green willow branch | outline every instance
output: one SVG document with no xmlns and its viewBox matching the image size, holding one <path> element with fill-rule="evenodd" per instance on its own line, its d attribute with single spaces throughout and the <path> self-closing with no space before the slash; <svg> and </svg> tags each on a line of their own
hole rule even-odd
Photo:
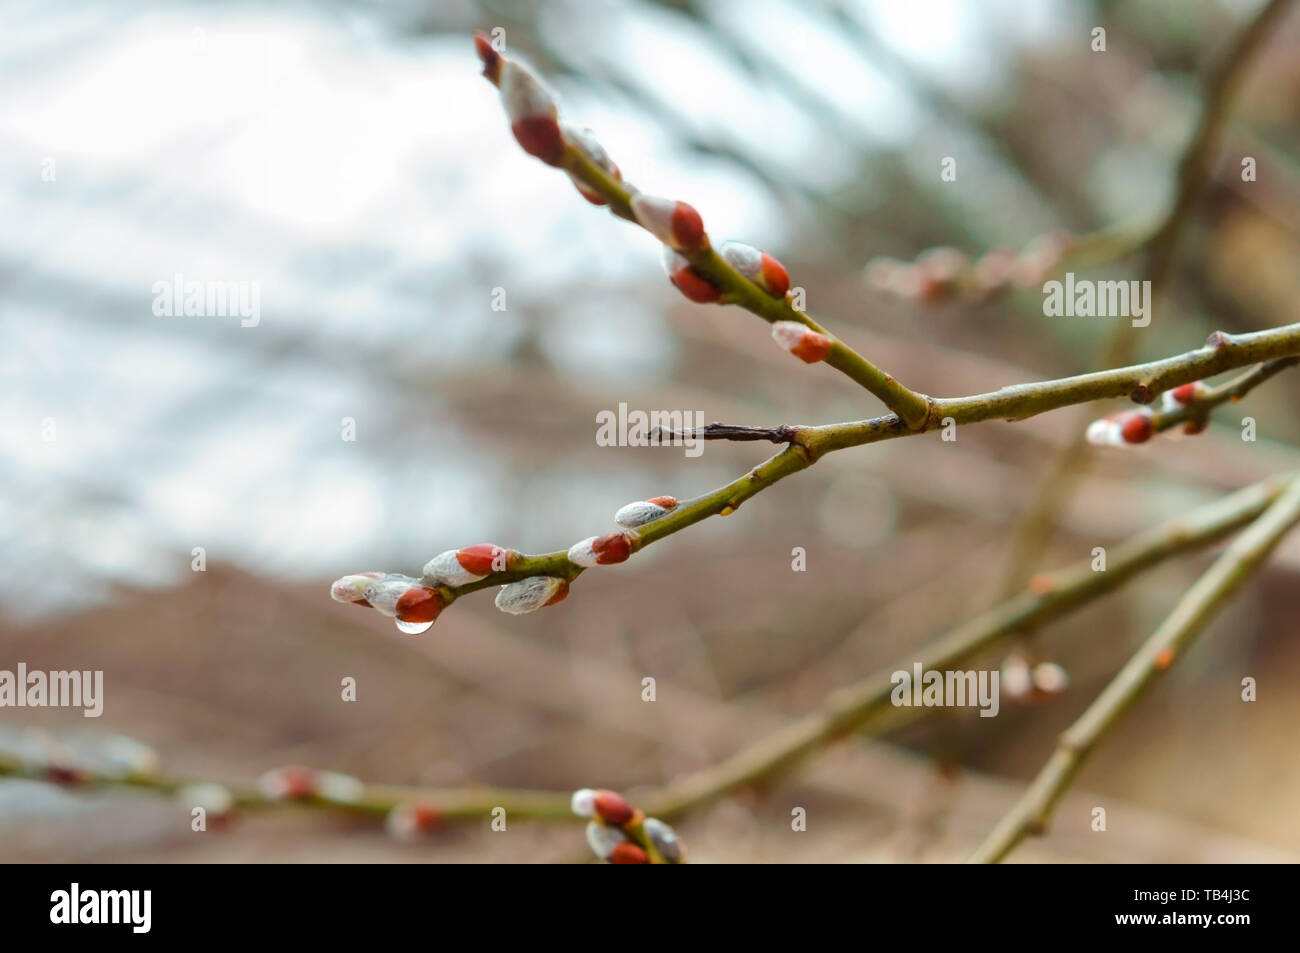
<svg viewBox="0 0 1300 953">
<path fill-rule="evenodd" d="M 1300 356 L 1300 323 L 1236 336 L 1215 331 L 1205 346 L 1187 353 L 1147 363 L 1056 380 L 1015 385 L 993 392 L 957 398 L 931 398 L 931 412 L 919 428 L 910 427 L 897 413 L 866 420 L 819 426 L 791 426 L 771 429 L 788 435 L 788 446 L 741 477 L 702 496 L 682 502 L 664 516 L 626 532 L 630 554 L 714 515 L 728 516 L 749 499 L 788 476 L 805 469 L 830 452 L 896 438 L 914 436 L 950 423 L 960 426 L 992 420 L 1016 421 L 1068 406 L 1114 397 L 1137 397 L 1148 401 L 1166 390 L 1236 368 L 1281 358 Z M 585 570 L 569 560 L 566 550 L 539 555 L 511 554 L 506 570 L 464 585 L 437 587 L 445 606 L 465 594 L 534 576 L 551 576 L 572 581 Z"/>
<path fill-rule="evenodd" d="M 675 816 L 735 789 L 767 780 L 848 733 L 866 728 L 878 732 L 925 713 L 924 709 L 895 709 L 890 703 L 893 670 L 908 669 L 919 660 L 928 671 L 955 666 L 1017 632 L 1051 622 L 1114 590 L 1159 563 L 1210 544 L 1259 516 L 1283 491 L 1291 477 L 1279 477 L 1259 483 L 1191 511 L 1110 548 L 1106 572 L 1093 571 L 1090 559 L 1035 579 L 1033 588 L 982 614 L 891 666 L 829 696 L 822 712 L 808 716 L 726 760 L 644 797 L 647 813 L 659 817 Z M 257 789 L 225 785 L 236 808 L 259 810 L 294 806 L 364 815 L 384 815 L 405 804 L 427 805 L 447 821 L 483 820 L 496 807 L 504 807 L 508 816 L 545 820 L 572 820 L 570 794 L 501 788 L 437 789 L 366 783 L 346 801 L 316 796 L 287 799 L 270 798 Z M 28 778 L 86 791 L 119 788 L 172 796 L 187 788 L 208 782 L 147 773 L 115 774 L 95 772 L 71 763 L 52 770 L 50 765 L 34 763 L 0 752 L 0 776 Z"/>
<path fill-rule="evenodd" d="M 1085 711 L 1061 736 L 1056 750 L 1028 789 L 971 857 L 971 862 L 996 864 L 1028 836 L 1042 833 L 1062 796 L 1092 750 L 1154 682 L 1188 647 L 1239 589 L 1261 567 L 1288 531 L 1300 521 L 1300 478 L 1293 478 L 1284 493 L 1222 553 L 1207 572 L 1188 590 L 1170 614 Z"/>
<path fill-rule="evenodd" d="M 490 816 L 494 808 L 503 807 L 509 816 L 534 819 L 571 819 L 569 795 L 543 791 L 487 787 L 456 789 L 439 789 L 367 783 L 345 800 L 314 795 L 281 799 L 269 797 L 254 788 L 218 784 L 230 794 L 232 806 L 243 809 L 265 809 L 296 806 L 365 815 L 385 815 L 402 805 L 419 804 L 432 806 L 440 820 L 451 821 L 481 820 Z M 205 780 L 176 778 L 149 773 L 115 774 L 96 771 L 79 764 L 68 764 L 52 768 L 0 752 L 0 777 L 22 778 L 59 784 L 72 791 L 116 788 L 145 791 L 173 797 L 187 788 L 213 783 Z"/>
<path fill-rule="evenodd" d="M 1051 622 L 1104 595 L 1165 560 L 1207 546 L 1260 516 L 1283 492 L 1295 475 L 1268 479 L 1186 513 L 1109 549 L 1106 571 L 1094 571 L 1090 559 L 1033 579 L 1034 586 L 865 678 L 830 695 L 820 711 L 801 718 L 776 733 L 758 741 L 723 762 L 692 774 L 645 799 L 647 810 L 661 817 L 673 816 L 739 788 L 766 782 L 848 733 L 866 730 L 876 734 L 923 715 L 927 709 L 895 707 L 891 702 L 894 671 L 910 671 L 918 661 L 926 671 L 952 669 L 1016 633 Z"/>
<path fill-rule="evenodd" d="M 1175 198 L 1162 219 L 1134 251 L 1145 252 L 1147 277 L 1152 281 L 1152 302 L 1163 299 L 1177 244 L 1197 197 L 1210 179 L 1222 132 L 1242 77 L 1293 0 L 1271 0 L 1217 59 L 1207 76 L 1205 100 L 1197 126 L 1179 161 Z M 1079 438 L 1058 452 L 1038 485 L 1012 535 L 1011 551 L 1001 592 L 1008 593 L 1018 588 L 1045 548 L 1057 513 L 1065 506 L 1090 459 L 1088 443 Z M 1117 327 L 1103 349 L 1105 364 L 1129 363 L 1136 338 Z"/>
<path fill-rule="evenodd" d="M 706 234 L 699 246 L 680 250 L 693 269 L 720 293 L 719 303 L 736 304 L 768 322 L 789 321 L 803 325 L 827 338 L 830 346 L 824 362 L 847 376 L 881 400 L 886 406 L 911 424 L 924 420 L 927 410 L 927 397 L 909 389 L 827 330 L 811 317 L 795 306 L 788 295 L 774 296 L 744 275 L 714 249 Z M 608 205 L 614 215 L 644 227 L 631 205 L 638 190 L 604 167 L 567 135 L 556 146 L 557 152 L 543 160 L 561 169 Z M 523 70 L 491 49 L 487 37 L 480 35 L 480 55 L 485 56 L 485 77 L 500 89 L 505 67 Z M 544 110 L 528 115 L 525 120 L 544 119 Z M 537 102 L 528 102 L 529 107 L 538 108 Z"/>
</svg>

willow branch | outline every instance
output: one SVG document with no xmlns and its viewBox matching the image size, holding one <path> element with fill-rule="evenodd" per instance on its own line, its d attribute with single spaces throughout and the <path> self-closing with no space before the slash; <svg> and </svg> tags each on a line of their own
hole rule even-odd
<svg viewBox="0 0 1300 953">
<path fill-rule="evenodd" d="M 719 303 L 736 304 L 771 324 L 781 321 L 797 322 L 826 337 L 830 348 L 823 361 L 847 376 L 881 400 L 888 407 L 910 423 L 924 420 L 927 408 L 926 396 L 911 390 L 827 330 L 809 315 L 795 306 L 790 296 L 783 291 L 780 296 L 773 295 L 745 275 L 719 254 L 705 234 L 703 241 L 677 249 L 698 275 L 719 292 Z M 606 167 L 567 135 L 558 142 L 555 154 L 546 153 L 544 160 L 568 173 L 584 190 L 593 194 L 617 216 L 651 230 L 636 214 L 632 204 L 639 191 L 621 178 L 621 174 Z M 480 54 L 485 55 L 485 77 L 500 89 L 506 66 L 522 70 L 488 47 L 480 46 Z M 527 114 L 526 119 L 546 119 L 545 109 Z M 525 104 L 530 108 L 538 109 L 536 101 Z M 550 121 L 555 122 L 552 105 Z"/>
<path fill-rule="evenodd" d="M 230 794 L 233 807 L 252 810 L 294 806 L 366 815 L 385 815 L 397 807 L 409 804 L 429 805 L 442 821 L 479 820 L 490 816 L 494 808 L 503 807 L 509 816 L 536 819 L 571 819 L 569 795 L 535 790 L 486 787 L 455 789 L 440 789 L 366 783 L 353 795 L 343 800 L 313 795 L 281 799 L 269 797 L 254 788 L 220 784 Z M 50 764 L 33 763 L 0 751 L 0 777 L 22 778 L 59 784 L 72 790 L 123 789 L 145 791 L 172 797 L 187 788 L 212 783 L 204 780 L 169 777 L 150 773 L 116 774 L 97 770 L 78 763 Z"/>
<path fill-rule="evenodd" d="M 1014 385 L 994 392 L 954 398 L 931 398 L 931 412 L 919 427 L 911 427 L 897 414 L 831 425 L 770 427 L 788 446 L 737 479 L 702 496 L 682 502 L 664 516 L 626 532 L 630 554 L 712 516 L 733 514 L 742 504 L 784 478 L 805 469 L 830 452 L 896 438 L 908 437 L 951 424 L 958 426 L 993 420 L 1017 421 L 1068 406 L 1104 399 L 1127 396 L 1150 400 L 1166 390 L 1232 369 L 1285 357 L 1300 357 L 1300 323 L 1236 336 L 1215 331 L 1204 346 L 1187 353 L 1142 364 L 1049 381 Z M 534 576 L 552 576 L 572 581 L 585 570 L 569 560 L 566 550 L 539 555 L 511 554 L 507 569 L 466 585 L 437 587 L 445 606 L 467 593 Z"/>
<path fill-rule="evenodd" d="M 1163 218 L 1137 247 L 1146 253 L 1146 272 L 1152 283 L 1152 301 L 1162 298 L 1179 237 L 1196 199 L 1209 178 L 1225 122 L 1242 77 L 1292 0 L 1270 0 L 1218 59 L 1207 76 L 1205 101 L 1195 130 L 1178 165 L 1176 197 Z M 1014 532 L 1003 591 L 1010 592 L 1020 585 L 1048 542 L 1054 515 L 1065 505 L 1088 461 L 1088 445 L 1079 438 L 1057 453 L 1026 508 Z M 1134 337 L 1115 330 L 1104 350 L 1104 363 L 1125 363 L 1131 359 Z"/>
<path fill-rule="evenodd" d="M 891 704 L 894 671 L 910 671 L 917 661 L 926 671 L 951 669 L 1015 633 L 1046 624 L 1118 588 L 1141 573 L 1170 558 L 1206 546 L 1260 516 L 1286 489 L 1293 475 L 1266 480 L 1173 519 L 1109 549 L 1106 572 L 1095 572 L 1087 559 L 1061 570 L 1034 578 L 1034 587 L 987 611 L 895 663 L 829 696 L 822 709 L 755 743 L 725 761 L 684 778 L 647 799 L 647 809 L 658 816 L 673 816 L 739 788 L 766 782 L 846 734 L 866 729 L 876 733 L 924 713 L 925 709 L 897 708 Z"/>
<path fill-rule="evenodd" d="M 674 816 L 735 789 L 769 780 L 847 733 L 865 728 L 877 732 L 925 712 L 921 709 L 895 709 L 890 703 L 892 672 L 920 661 L 926 670 L 949 669 L 1013 634 L 1046 624 L 1114 590 L 1159 563 L 1210 544 L 1260 515 L 1284 491 L 1290 477 L 1263 481 L 1187 513 L 1110 548 L 1106 572 L 1094 572 L 1089 559 L 1035 579 L 1033 588 L 982 614 L 892 665 L 833 694 L 821 710 L 754 744 L 724 762 L 691 775 L 645 798 L 646 812 L 659 817 Z M 314 796 L 286 800 L 270 798 L 255 789 L 224 785 L 236 807 L 253 810 L 295 806 L 365 815 L 385 814 L 405 804 L 430 806 L 441 820 L 482 820 L 496 807 L 504 807 L 510 816 L 534 819 L 571 819 L 569 794 L 501 788 L 435 789 L 364 783 L 347 801 Z M 0 776 L 21 777 L 61 784 L 77 790 L 132 789 L 173 796 L 198 781 L 145 773 L 124 775 L 95 772 L 79 765 L 36 764 L 0 752 Z"/>
<path fill-rule="evenodd" d="M 1181 159 L 1178 170 L 1178 185 L 1175 199 L 1164 221 L 1145 244 L 1149 255 L 1149 272 L 1153 284 L 1163 284 L 1168 274 L 1178 239 L 1197 197 L 1209 179 L 1221 137 L 1235 94 L 1249 65 L 1291 4 L 1293 0 L 1270 0 L 1215 63 L 1206 79 L 1206 99 L 1198 125 Z"/>
<path fill-rule="evenodd" d="M 1199 580 L 1187 591 L 1172 612 L 1138 650 L 1082 715 L 1060 736 L 1058 747 L 1029 788 L 971 857 L 972 862 L 997 863 L 1029 835 L 1043 833 L 1055 807 L 1091 751 L 1163 672 L 1181 655 L 1235 593 L 1259 569 L 1289 530 L 1300 520 L 1300 478 L 1293 478 L 1284 493 L 1253 523 L 1237 537 Z"/>
</svg>

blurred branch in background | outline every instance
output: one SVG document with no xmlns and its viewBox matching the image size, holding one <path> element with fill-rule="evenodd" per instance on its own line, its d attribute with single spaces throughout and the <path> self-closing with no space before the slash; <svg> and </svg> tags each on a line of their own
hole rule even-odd
<svg viewBox="0 0 1300 953">
<path fill-rule="evenodd" d="M 1178 241 L 1197 200 L 1213 172 L 1223 130 L 1245 72 L 1290 7 L 1292 0 L 1270 0 L 1225 50 L 1207 75 L 1199 122 L 1179 162 L 1175 197 L 1163 218 L 1136 249 L 1145 255 L 1145 278 L 1150 281 L 1152 307 L 1160 306 L 1166 314 L 1174 312 L 1169 286 Z M 1053 458 L 1013 532 L 1003 594 L 1017 590 L 1043 553 L 1059 512 L 1068 502 L 1073 489 L 1087 465 L 1090 457 L 1086 441 L 1078 438 Z M 1138 339 L 1121 324 L 1103 349 L 1102 361 L 1106 366 L 1130 361 Z"/>
<path fill-rule="evenodd" d="M 1293 477 L 1283 493 L 1232 543 L 1205 574 L 1189 589 L 1169 616 L 1141 647 L 1085 712 L 1061 736 L 1057 750 L 1022 797 L 971 858 L 976 862 L 999 862 L 1027 836 L 1042 833 L 1055 806 L 1093 748 L 1162 673 L 1176 661 L 1228 600 L 1247 582 L 1300 519 L 1300 480 Z"/>
</svg>

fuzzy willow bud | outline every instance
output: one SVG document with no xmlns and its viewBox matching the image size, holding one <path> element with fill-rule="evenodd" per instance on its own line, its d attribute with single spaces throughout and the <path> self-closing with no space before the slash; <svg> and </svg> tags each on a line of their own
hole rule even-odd
<svg viewBox="0 0 1300 953">
<path fill-rule="evenodd" d="M 538 576 L 516 581 L 501 587 L 495 599 L 495 604 L 498 609 L 511 615 L 522 615 L 559 603 L 567 597 L 569 590 L 569 583 L 564 579 Z"/>
<path fill-rule="evenodd" d="M 631 199 L 631 208 L 637 222 L 665 245 L 677 251 L 689 253 L 707 247 L 708 240 L 699 212 L 687 203 L 664 198 L 638 194 Z"/>
<path fill-rule="evenodd" d="M 591 537 L 572 546 L 567 554 L 570 561 L 577 565 L 588 568 L 598 565 L 608 565 L 624 562 L 630 555 L 630 540 L 622 532 L 599 537 Z"/>
<path fill-rule="evenodd" d="M 722 293 L 711 282 L 696 270 L 682 254 L 665 245 L 663 251 L 662 263 L 665 271 L 668 275 L 672 284 L 689 300 L 696 303 L 713 303 L 719 301 Z"/>
<path fill-rule="evenodd" d="M 798 322 L 790 321 L 775 321 L 772 326 L 772 337 L 782 347 L 806 363 L 816 363 L 824 360 L 830 351 L 831 345 L 830 339 Z"/>
<path fill-rule="evenodd" d="M 514 136 L 525 152 L 551 165 L 558 165 L 564 150 L 564 140 L 558 119 L 558 109 L 551 95 L 534 75 L 518 64 L 505 59 L 500 68 L 500 96 Z"/>
<path fill-rule="evenodd" d="M 660 518 L 670 512 L 677 507 L 678 501 L 672 497 L 653 497 L 648 500 L 629 503 L 619 509 L 615 515 L 615 521 L 621 526 L 628 528 L 634 528 Z"/>
</svg>

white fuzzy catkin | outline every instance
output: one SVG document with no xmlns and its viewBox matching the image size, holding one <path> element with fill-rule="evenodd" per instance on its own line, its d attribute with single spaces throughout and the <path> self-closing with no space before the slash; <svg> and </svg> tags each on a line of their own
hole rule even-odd
<svg viewBox="0 0 1300 953">
<path fill-rule="evenodd" d="M 598 565 L 598 557 L 592 545 L 599 537 L 593 536 L 574 544 L 569 550 L 567 556 L 570 561 L 577 565 L 588 568 Z"/>
<path fill-rule="evenodd" d="M 501 587 L 495 599 L 495 606 L 502 611 L 514 615 L 520 615 L 532 612 L 545 606 L 565 584 L 564 580 L 552 577 L 535 576 L 514 582 Z"/>
<path fill-rule="evenodd" d="M 576 816 L 584 818 L 593 818 L 595 814 L 595 803 L 596 791 L 589 788 L 583 788 L 574 792 L 571 801 L 571 809 Z"/>
<path fill-rule="evenodd" d="M 678 243 L 673 230 L 673 220 L 678 204 L 675 200 L 640 194 L 633 197 L 630 206 L 634 216 L 639 224 L 662 242 L 669 250 L 678 249 Z"/>
<path fill-rule="evenodd" d="M 400 574 L 388 574 L 373 582 L 365 591 L 365 597 L 376 610 L 389 617 L 394 617 L 396 612 L 396 603 L 405 592 L 421 585 L 419 581 Z"/>
<path fill-rule="evenodd" d="M 527 119 L 547 116 L 556 117 L 558 112 L 554 99 L 537 78 L 525 68 L 508 60 L 503 63 L 500 81 L 500 97 L 505 111 L 511 123 Z"/>
<path fill-rule="evenodd" d="M 724 259 L 743 275 L 751 280 L 756 280 L 761 276 L 762 268 L 762 253 L 755 247 L 745 243 L 733 241 L 726 241 L 718 251 Z"/>
<path fill-rule="evenodd" d="M 333 582 L 331 588 L 331 597 L 336 601 L 347 603 L 352 603 L 365 598 L 365 591 L 383 576 L 379 573 L 360 573 L 347 575 Z"/>
<path fill-rule="evenodd" d="M 645 524 L 666 515 L 671 510 L 649 501 L 637 501 L 625 505 L 618 510 L 615 515 L 615 522 L 625 528 L 634 528 Z"/>
<path fill-rule="evenodd" d="M 1124 443 L 1121 427 L 1115 420 L 1103 419 L 1095 420 L 1089 424 L 1085 434 L 1086 441 L 1091 445 L 1100 446 L 1118 446 Z"/>
<path fill-rule="evenodd" d="M 444 586 L 456 587 L 484 579 L 486 576 L 469 572 L 462 566 L 457 557 L 457 550 L 449 550 L 439 554 L 426 563 L 422 570 L 425 582 L 435 586 Z"/>
<path fill-rule="evenodd" d="M 793 352 L 803 339 L 811 330 L 799 322 L 781 320 L 772 323 L 771 334 L 773 339 L 783 348 L 788 351 Z"/>
</svg>

